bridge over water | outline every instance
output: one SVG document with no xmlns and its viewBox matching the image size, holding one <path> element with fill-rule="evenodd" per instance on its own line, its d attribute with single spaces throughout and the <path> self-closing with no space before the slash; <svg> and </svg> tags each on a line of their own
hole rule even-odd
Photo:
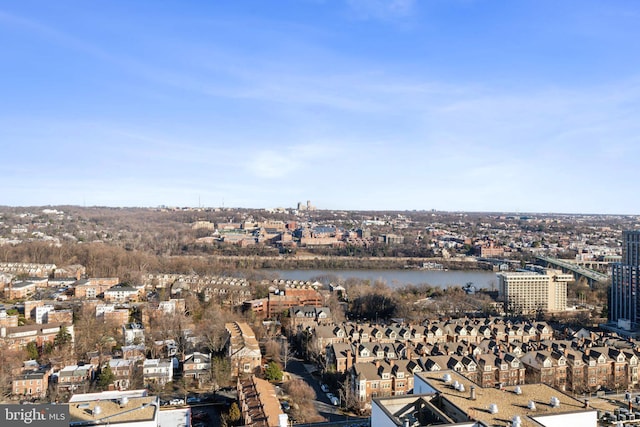
<svg viewBox="0 0 640 427">
<path fill-rule="evenodd" d="M 593 287 L 596 282 L 601 283 L 606 283 L 610 277 L 606 274 L 601 273 L 579 265 L 570 261 L 542 256 L 537 256 L 535 257 L 545 265 L 561 269 L 564 273 L 572 273 L 577 281 L 583 278 L 587 280 L 589 287 L 593 288 Z"/>
</svg>

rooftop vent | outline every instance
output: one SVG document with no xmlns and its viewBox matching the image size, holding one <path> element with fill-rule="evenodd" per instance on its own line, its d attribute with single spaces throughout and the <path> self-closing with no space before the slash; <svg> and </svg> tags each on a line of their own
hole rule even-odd
<svg viewBox="0 0 640 427">
<path fill-rule="evenodd" d="M 556 397 L 552 397 L 550 400 L 550 406 L 554 408 L 556 408 L 560 406 L 560 400 Z"/>
<path fill-rule="evenodd" d="M 100 415 L 102 412 L 102 408 L 100 406 L 96 405 L 92 411 L 92 415 L 95 417 Z"/>
<path fill-rule="evenodd" d="M 534 411 L 536 410 L 536 406 L 534 401 L 532 400 L 530 400 L 527 405 L 528 409 Z"/>
<path fill-rule="evenodd" d="M 453 387 L 456 391 L 457 390 L 459 389 L 459 385 L 460 385 L 458 381 L 456 381 L 453 383 Z"/>
<path fill-rule="evenodd" d="M 520 386 L 516 386 L 514 390 L 514 392 L 516 395 L 520 395 L 522 394 L 522 390 Z"/>
<path fill-rule="evenodd" d="M 493 403 L 489 405 L 489 412 L 492 414 L 497 414 L 498 412 L 498 408 L 497 404 Z"/>
<path fill-rule="evenodd" d="M 123 396 L 120 400 L 120 407 L 125 407 L 128 403 L 129 401 L 127 396 Z"/>
<path fill-rule="evenodd" d="M 458 391 L 463 392 L 465 392 L 465 387 L 463 383 L 460 383 L 458 389 Z"/>
</svg>

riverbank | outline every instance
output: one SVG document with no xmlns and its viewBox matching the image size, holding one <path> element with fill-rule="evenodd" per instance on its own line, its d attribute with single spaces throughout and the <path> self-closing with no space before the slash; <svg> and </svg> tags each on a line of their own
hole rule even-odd
<svg viewBox="0 0 640 427">
<path fill-rule="evenodd" d="M 232 267 L 242 269 L 307 270 L 321 270 L 325 269 L 348 270 L 396 270 L 401 269 L 418 270 L 426 263 L 436 263 L 442 265 L 443 269 L 454 271 L 492 271 L 492 266 L 487 263 L 476 262 L 472 259 L 417 258 L 403 257 L 388 258 L 384 257 L 349 257 L 319 256 L 311 254 L 298 254 L 273 257 L 247 256 L 216 256 L 212 257 L 220 264 L 227 264 Z"/>
</svg>

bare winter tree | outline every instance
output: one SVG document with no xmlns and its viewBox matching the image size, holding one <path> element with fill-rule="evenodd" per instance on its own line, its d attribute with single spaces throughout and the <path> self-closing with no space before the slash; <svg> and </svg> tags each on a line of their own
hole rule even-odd
<svg viewBox="0 0 640 427">
<path fill-rule="evenodd" d="M 281 339 L 281 349 L 280 354 L 284 369 L 286 370 L 288 364 L 294 357 L 294 351 L 288 340 L 283 336 Z"/>
<path fill-rule="evenodd" d="M 228 313 L 226 313 L 218 306 L 214 304 L 211 304 L 205 308 L 200 322 L 198 323 L 197 328 L 204 344 L 211 353 L 219 353 L 224 348 L 227 338 L 227 333 L 225 327 L 225 323 L 232 321 Z"/>
<path fill-rule="evenodd" d="M 6 402 L 11 392 L 12 371 L 20 367 L 24 358 L 22 352 L 11 350 L 0 346 L 0 401 Z"/>
</svg>

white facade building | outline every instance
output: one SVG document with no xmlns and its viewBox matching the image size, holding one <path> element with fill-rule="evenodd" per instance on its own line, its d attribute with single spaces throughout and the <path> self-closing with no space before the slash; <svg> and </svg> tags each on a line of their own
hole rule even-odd
<svg viewBox="0 0 640 427">
<path fill-rule="evenodd" d="M 567 283 L 575 280 L 571 274 L 565 274 L 558 270 L 544 269 L 540 272 L 534 271 L 504 272 L 498 274 L 500 296 L 504 302 L 504 306 L 507 313 L 524 314 L 534 313 L 539 311 L 550 312 L 565 311 L 567 307 Z"/>
</svg>

